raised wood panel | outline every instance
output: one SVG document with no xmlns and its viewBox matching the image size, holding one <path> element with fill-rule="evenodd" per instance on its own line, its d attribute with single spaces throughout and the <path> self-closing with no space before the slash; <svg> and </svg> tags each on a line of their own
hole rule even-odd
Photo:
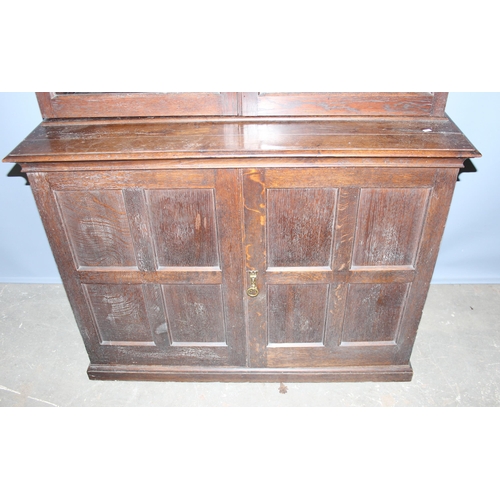
<svg viewBox="0 0 500 500">
<path fill-rule="evenodd" d="M 104 267 L 114 266 L 127 267 L 136 267 L 136 260 L 122 191 L 106 190 L 98 191 L 62 191 L 55 193 L 65 227 L 70 239 L 77 266 Z"/>
<path fill-rule="evenodd" d="M 313 92 L 288 92 L 284 93 L 260 92 L 243 93 L 243 115 L 252 116 L 340 116 L 344 115 L 381 116 L 395 115 L 404 116 L 443 116 L 448 93 L 418 92 L 399 93 L 381 92 L 377 93 Z"/>
<path fill-rule="evenodd" d="M 102 343 L 120 344 L 135 343 L 139 344 L 153 345 L 153 339 L 148 319 L 142 286 L 138 285 L 96 285 L 83 285 L 89 301 L 99 335 Z"/>
<path fill-rule="evenodd" d="M 323 344 L 324 341 L 329 285 L 269 285 L 268 290 L 268 344 L 287 344 L 308 343 Z"/>
<path fill-rule="evenodd" d="M 173 189 L 171 190 L 147 190 L 147 196 L 149 205 L 152 230 L 158 264 L 162 267 L 195 267 L 199 266 L 218 267 L 220 262 L 218 249 L 214 194 L 213 190 L 203 189 Z"/>
<path fill-rule="evenodd" d="M 168 320 L 172 341 L 174 346 L 179 343 L 226 343 L 223 300 L 221 286 L 213 285 L 163 285 Z"/>
<path fill-rule="evenodd" d="M 236 93 L 216 92 L 158 92 L 154 93 L 84 92 L 47 92 L 43 93 L 36 93 L 43 118 L 117 117 L 186 116 L 236 115 L 238 110 L 238 99 Z"/>
<path fill-rule="evenodd" d="M 353 256 L 353 266 L 413 266 L 414 264 L 422 231 L 430 189 L 406 188 L 408 189 L 361 189 L 356 234 Z"/>
<path fill-rule="evenodd" d="M 406 302 L 409 284 L 350 284 L 348 288 L 344 322 L 342 332 L 342 343 L 369 342 L 396 342 L 400 322 Z"/>
<path fill-rule="evenodd" d="M 330 267 L 332 250 L 337 190 L 331 188 L 311 189 L 271 189 L 267 191 L 267 244 L 268 268 L 283 267 Z"/>
</svg>

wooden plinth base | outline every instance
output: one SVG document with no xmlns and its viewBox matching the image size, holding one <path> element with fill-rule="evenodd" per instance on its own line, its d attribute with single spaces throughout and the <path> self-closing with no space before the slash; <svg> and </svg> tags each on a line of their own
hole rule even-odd
<svg viewBox="0 0 500 500">
<path fill-rule="evenodd" d="M 87 372 L 91 380 L 163 381 L 190 382 L 361 382 L 370 381 L 375 382 L 408 381 L 412 379 L 413 371 L 410 365 L 369 366 L 361 367 L 296 368 L 256 368 L 234 367 L 215 368 L 205 367 L 184 367 L 137 365 L 103 365 L 91 364 Z"/>
</svg>

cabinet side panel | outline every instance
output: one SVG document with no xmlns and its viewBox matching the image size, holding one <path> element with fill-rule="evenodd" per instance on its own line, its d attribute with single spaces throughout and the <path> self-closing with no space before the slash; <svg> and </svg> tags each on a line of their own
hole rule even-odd
<svg viewBox="0 0 500 500">
<path fill-rule="evenodd" d="M 459 161 L 456 169 L 437 169 L 435 175 L 435 181 L 429 201 L 428 209 L 420 246 L 415 265 L 417 272 L 409 294 L 408 303 L 403 320 L 399 341 L 400 345 L 397 362 L 407 362 L 410 357 L 418 327 L 427 296 L 438 254 L 459 170 L 460 162 Z"/>
</svg>

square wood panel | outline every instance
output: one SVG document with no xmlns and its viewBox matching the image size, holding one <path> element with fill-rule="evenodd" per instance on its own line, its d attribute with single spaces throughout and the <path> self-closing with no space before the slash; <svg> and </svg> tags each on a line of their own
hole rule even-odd
<svg viewBox="0 0 500 500">
<path fill-rule="evenodd" d="M 414 266 L 417 251 L 424 222 L 430 190 L 423 188 L 409 188 L 391 189 L 370 188 L 361 190 L 353 255 L 353 267 L 372 266 Z"/>
</svg>

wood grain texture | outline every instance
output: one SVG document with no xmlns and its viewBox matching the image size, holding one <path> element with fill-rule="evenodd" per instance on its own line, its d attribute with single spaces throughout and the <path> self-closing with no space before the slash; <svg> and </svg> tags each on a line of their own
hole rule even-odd
<svg viewBox="0 0 500 500">
<path fill-rule="evenodd" d="M 47 177 L 53 190 L 89 191 L 98 190 L 104 187 L 108 190 L 140 189 L 156 189 L 160 186 L 167 189 L 174 187 L 188 189 L 194 189 L 213 188 L 215 181 L 215 172 L 211 170 L 196 170 L 190 169 L 186 171 L 170 170 L 150 170 L 146 168 L 139 171 L 126 170 L 109 172 L 91 169 L 87 171 L 71 172 L 73 171 L 58 172 Z M 123 164 L 125 169 L 128 164 Z"/>
<path fill-rule="evenodd" d="M 179 284 L 221 284 L 223 279 L 222 276 L 222 271 L 209 268 L 168 268 L 168 270 L 161 269 L 157 271 L 130 271 L 123 268 L 107 268 L 104 270 L 101 268 L 90 268 L 80 267 L 77 273 L 79 280 L 83 283 L 101 283 L 118 284 L 122 283 L 131 284 L 160 284 L 164 283 Z"/>
<path fill-rule="evenodd" d="M 152 334 L 150 330 L 143 291 L 141 285 L 84 285 L 84 290 L 87 295 L 101 341 L 109 345 L 131 344 L 140 345 L 154 345 Z"/>
<path fill-rule="evenodd" d="M 268 344 L 293 344 L 312 343 L 323 344 L 324 342 L 329 286 L 322 284 L 318 285 L 270 285 L 268 291 Z"/>
<path fill-rule="evenodd" d="M 157 270 L 156 258 L 152 241 L 152 234 L 150 221 L 147 202 L 144 189 L 139 188 L 124 189 L 122 193 L 125 203 L 130 232 L 132 239 L 137 265 L 140 271 L 153 272 Z"/>
<path fill-rule="evenodd" d="M 348 93 L 344 92 L 330 93 L 304 92 L 273 93 L 265 92 L 158 92 L 154 93 L 58 92 L 38 92 L 37 97 L 43 118 L 56 118 L 156 116 L 214 116 L 235 115 L 258 116 L 312 116 L 359 115 L 443 116 L 448 93 L 417 92 L 409 93 Z"/>
<path fill-rule="evenodd" d="M 337 195 L 337 190 L 330 188 L 314 189 L 275 189 L 267 190 L 267 243 L 268 267 L 330 267 L 331 263 L 335 212 Z"/>
<path fill-rule="evenodd" d="M 213 171 L 224 169 L 267 168 L 277 169 L 282 168 L 304 168 L 313 169 L 332 168 L 357 172 L 361 169 L 379 170 L 394 174 L 394 168 L 399 168 L 401 175 L 405 170 L 408 175 L 413 171 L 413 178 L 417 180 L 421 176 L 427 179 L 426 170 L 440 168 L 462 168 L 463 160 L 455 158 L 392 158 L 326 157 L 306 158 L 296 157 L 248 158 L 239 158 L 206 158 L 201 161 L 197 159 L 131 160 L 126 162 L 118 161 L 73 161 L 37 163 L 21 163 L 24 172 L 38 172 L 57 173 L 63 177 L 66 175 L 65 183 L 69 185 L 73 176 L 79 178 L 76 174 L 83 172 L 90 176 L 98 172 L 107 176 L 109 182 L 114 177 L 128 176 L 130 188 L 133 178 L 139 182 L 143 171 L 151 172 L 151 179 L 155 179 L 160 183 L 165 176 L 170 176 L 170 182 L 174 182 L 171 176 L 177 175 L 176 182 L 182 182 L 182 172 L 188 170 L 195 172 L 199 175 L 199 187 L 213 184 Z M 51 185 L 57 186 L 57 176 L 50 176 Z M 428 182 L 429 186 L 433 184 L 433 171 Z M 203 174 L 208 172 L 212 180 L 206 179 Z M 78 183 L 73 182 L 73 188 L 78 190 Z M 398 179 L 393 175 L 394 181 Z"/>
<path fill-rule="evenodd" d="M 85 346 L 91 363 L 105 363 L 109 361 L 105 356 L 101 356 L 100 349 L 100 340 L 95 328 L 93 318 L 79 280 L 74 271 L 75 267 L 74 256 L 54 194 L 48 181 L 48 174 L 35 172 L 28 174 L 29 181 L 45 231 L 60 275 Z"/>
<path fill-rule="evenodd" d="M 408 284 L 351 284 L 348 288 L 342 338 L 342 343 L 355 342 L 376 342 L 380 341 L 395 342 L 397 337 L 400 322 L 406 301 L 408 289 Z"/>
<path fill-rule="evenodd" d="M 106 123 L 67 123 L 43 124 L 36 128 L 4 161 L 13 162 L 124 160 L 182 158 L 289 157 L 403 157 L 468 158 L 477 157 L 479 153 L 454 124 L 447 118 L 436 118 L 411 121 L 398 119 L 365 118 L 355 119 L 338 118 L 326 121 L 311 121 L 299 122 L 285 119 L 271 122 L 245 121 L 225 123 L 208 121 L 178 123 L 158 119 Z"/>
<path fill-rule="evenodd" d="M 150 221 L 158 264 L 162 267 L 218 267 L 220 263 L 215 212 L 215 203 L 213 190 L 205 189 L 172 189 L 170 190 L 150 190 L 146 192 L 150 214 Z"/>
<path fill-rule="evenodd" d="M 400 346 L 395 362 L 399 363 L 403 359 L 409 359 L 412 351 L 423 309 L 437 259 L 440 245 L 456 183 L 458 171 L 449 169 L 437 169 L 435 175 L 435 184 L 430 197 L 426 221 L 421 238 L 421 243 L 417 257 L 415 267 L 418 271 L 413 282 L 408 299 L 408 303 L 402 323 L 399 341 Z"/>
<path fill-rule="evenodd" d="M 430 189 L 400 188 L 402 189 L 361 189 L 359 204 L 357 225 L 353 256 L 353 266 L 413 266 L 416 256 L 425 217 Z"/>
<path fill-rule="evenodd" d="M 78 93 L 48 92 L 46 93 L 36 93 L 43 118 L 117 117 L 127 117 L 136 116 L 140 117 L 157 116 L 199 116 L 222 115 L 237 115 L 237 98 L 236 93 L 212 92 L 197 92 L 187 93 L 183 92 L 131 93 Z"/>
<path fill-rule="evenodd" d="M 224 314 L 221 285 L 162 285 L 165 298 L 170 333 L 173 344 L 180 343 L 192 343 L 199 344 L 212 342 L 226 344 Z"/>
<path fill-rule="evenodd" d="M 251 270 L 258 271 L 257 285 L 260 291 L 257 297 L 245 300 L 245 319 L 247 331 L 249 349 L 248 354 L 248 365 L 252 367 L 265 367 L 267 363 L 266 355 L 267 335 L 267 287 L 263 286 L 265 282 L 266 258 L 266 186 L 266 169 L 247 169 L 242 172 L 244 220 L 243 229 L 244 233 L 243 242 L 245 254 L 245 288 L 250 285 L 247 272 Z"/>
<path fill-rule="evenodd" d="M 179 366 L 181 367 L 156 365 L 107 365 L 91 364 L 87 372 L 91 380 L 167 381 L 214 382 L 319 382 L 384 382 L 392 381 L 396 382 L 411 381 L 413 374 L 413 370 L 410 365 L 360 366 L 346 366 L 311 368 L 255 368 L 229 367 L 223 368 L 213 367 Z"/>
<path fill-rule="evenodd" d="M 56 196 L 75 257 L 77 266 L 107 267 L 111 266 L 124 267 L 136 267 L 135 254 L 123 197 L 120 191 L 111 190 L 87 191 L 61 191 L 57 192 Z"/>
<path fill-rule="evenodd" d="M 362 115 L 380 116 L 389 115 L 414 116 L 443 116 L 447 93 L 418 92 L 408 93 L 392 93 L 388 92 L 370 93 L 354 93 L 338 92 L 334 93 L 300 92 L 277 93 L 261 92 L 243 93 L 243 114 L 250 116 L 309 116 Z"/>
</svg>

